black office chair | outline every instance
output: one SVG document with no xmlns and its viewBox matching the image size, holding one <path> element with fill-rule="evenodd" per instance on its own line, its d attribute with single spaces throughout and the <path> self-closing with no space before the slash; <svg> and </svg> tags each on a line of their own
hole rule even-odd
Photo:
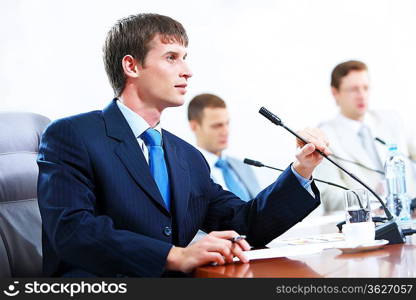
<svg viewBox="0 0 416 300">
<path fill-rule="evenodd" d="M 43 116 L 31 113 L 5 112 L 0 112 L 0 277 L 34 277 L 42 275 L 41 219 L 37 201 L 37 185 L 38 169 L 36 161 L 41 134 L 50 120 Z"/>
</svg>

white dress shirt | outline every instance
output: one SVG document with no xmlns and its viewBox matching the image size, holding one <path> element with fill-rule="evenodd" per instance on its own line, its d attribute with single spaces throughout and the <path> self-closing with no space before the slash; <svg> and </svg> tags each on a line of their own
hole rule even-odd
<svg viewBox="0 0 416 300">
<path fill-rule="evenodd" d="M 227 187 L 225 182 L 223 176 L 221 169 L 216 167 L 215 166 L 216 163 L 220 158 L 226 160 L 226 156 L 222 154 L 221 153 L 221 157 L 219 157 L 216 155 L 206 150 L 199 147 L 196 147 L 203 155 L 208 163 L 209 166 L 211 170 L 211 174 L 210 175 L 214 182 L 220 184 L 223 188 L 227 190 Z"/>
<path fill-rule="evenodd" d="M 122 113 L 127 122 L 131 129 L 143 153 L 148 164 L 149 162 L 149 156 L 148 149 L 143 141 L 140 137 L 141 134 L 150 128 L 149 124 L 139 115 L 126 106 L 118 99 L 116 103 L 117 103 L 118 107 Z M 157 130 L 162 136 L 161 126 L 159 122 L 153 129 Z M 162 141 L 163 144 L 163 138 Z"/>
</svg>

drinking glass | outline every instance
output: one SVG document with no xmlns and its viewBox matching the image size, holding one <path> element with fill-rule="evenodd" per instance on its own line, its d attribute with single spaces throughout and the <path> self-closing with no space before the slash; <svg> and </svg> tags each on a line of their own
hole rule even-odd
<svg viewBox="0 0 416 300">
<path fill-rule="evenodd" d="M 368 222 L 372 221 L 371 217 L 371 213 L 369 195 L 367 190 L 361 189 L 356 189 L 350 190 L 345 191 L 345 199 L 346 223 Z"/>
<path fill-rule="evenodd" d="M 371 217 L 370 200 L 368 191 L 363 189 L 357 189 L 345 191 L 346 217 L 346 223 L 343 227 L 343 231 L 346 243 L 357 247 L 362 244 L 374 242 L 375 236 L 375 227 Z"/>
</svg>

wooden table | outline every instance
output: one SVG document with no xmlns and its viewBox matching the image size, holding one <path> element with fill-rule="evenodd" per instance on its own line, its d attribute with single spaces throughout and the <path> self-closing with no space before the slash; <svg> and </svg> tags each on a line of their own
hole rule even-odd
<svg viewBox="0 0 416 300">
<path fill-rule="evenodd" d="M 194 273 L 195 277 L 209 278 L 232 277 L 305 277 L 309 278 L 328 277 L 374 277 L 378 278 L 385 277 L 416 277 L 416 235 L 408 236 L 406 244 L 387 245 L 380 249 L 371 251 L 351 254 L 343 254 L 339 249 L 327 249 L 319 253 L 289 258 L 285 257 L 268 259 L 253 260 L 246 264 L 239 262 L 222 266 L 206 266 L 196 269 Z M 300 223 L 279 238 L 282 239 L 289 237 L 305 237 L 314 234 L 338 232 L 335 223 L 332 218 L 332 221 L 316 226 L 304 224 Z"/>
</svg>

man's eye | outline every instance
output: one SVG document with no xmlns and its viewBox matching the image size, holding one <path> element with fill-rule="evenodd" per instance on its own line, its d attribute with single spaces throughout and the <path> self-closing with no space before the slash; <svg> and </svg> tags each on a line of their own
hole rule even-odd
<svg viewBox="0 0 416 300">
<path fill-rule="evenodd" d="M 167 56 L 167 59 L 170 61 L 174 61 L 175 60 L 175 56 L 174 55 L 171 55 Z"/>
</svg>

